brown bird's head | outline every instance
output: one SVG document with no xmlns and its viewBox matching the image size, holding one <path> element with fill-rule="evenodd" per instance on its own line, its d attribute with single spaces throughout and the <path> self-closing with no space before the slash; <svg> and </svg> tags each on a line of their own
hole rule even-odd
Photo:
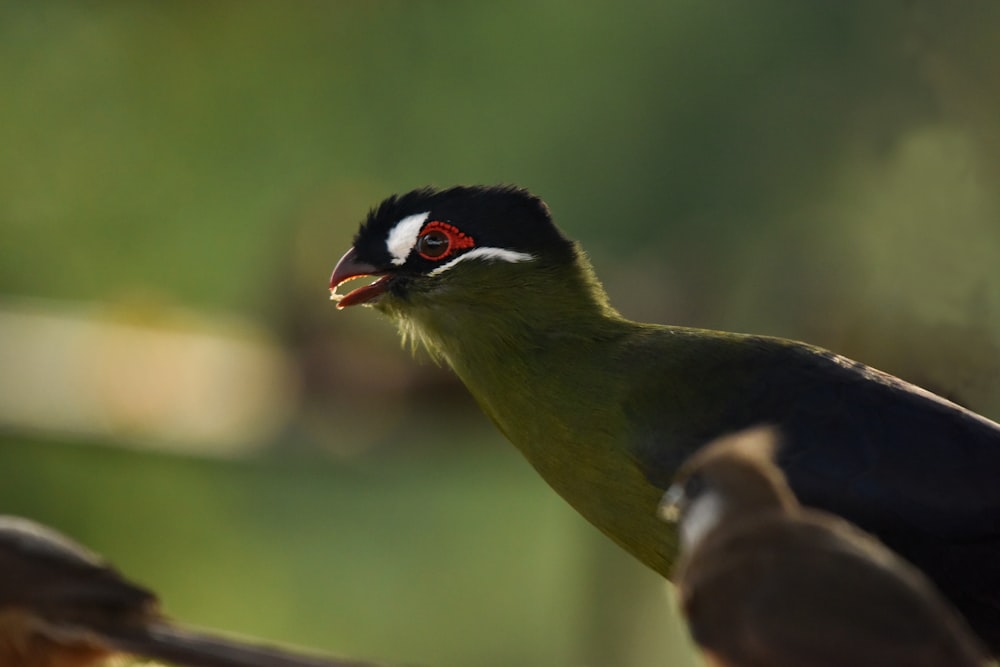
<svg viewBox="0 0 1000 667">
<path fill-rule="evenodd" d="M 664 495 L 659 510 L 663 520 L 677 523 L 684 549 L 689 552 L 723 520 L 764 511 L 796 511 L 798 504 L 782 473 L 773 460 L 778 444 L 778 434 L 774 428 L 759 426 L 716 439 L 701 449 L 685 462 L 672 485 Z"/>
</svg>

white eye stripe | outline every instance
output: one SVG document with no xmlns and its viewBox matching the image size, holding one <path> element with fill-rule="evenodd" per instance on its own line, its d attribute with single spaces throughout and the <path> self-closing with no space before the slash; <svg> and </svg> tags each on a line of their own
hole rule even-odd
<svg viewBox="0 0 1000 667">
<path fill-rule="evenodd" d="M 679 527 L 682 543 L 686 551 L 690 552 L 697 548 L 706 536 L 718 525 L 726 511 L 726 502 L 718 493 L 710 491 L 703 494 L 691 502 L 681 520 Z"/>
<path fill-rule="evenodd" d="M 468 251 L 437 267 L 428 273 L 429 276 L 436 276 L 442 274 L 461 262 L 470 259 L 476 259 L 497 260 L 512 263 L 531 261 L 535 259 L 533 255 L 501 248 L 487 247 L 479 247 Z"/>
<path fill-rule="evenodd" d="M 404 264 L 406 259 L 417 242 L 419 233 L 430 214 L 429 210 L 423 213 L 415 214 L 403 218 L 396 223 L 390 231 L 387 237 L 386 244 L 393 264 L 398 266 Z"/>
</svg>

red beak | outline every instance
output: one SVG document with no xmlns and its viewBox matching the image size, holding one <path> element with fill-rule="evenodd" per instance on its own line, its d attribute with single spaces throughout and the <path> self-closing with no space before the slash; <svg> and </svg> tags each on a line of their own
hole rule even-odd
<svg viewBox="0 0 1000 667">
<path fill-rule="evenodd" d="M 342 309 L 349 306 L 361 304 L 371 301 L 383 293 L 388 287 L 388 282 L 391 276 L 386 272 L 368 263 L 358 260 L 356 250 L 352 247 L 338 262 L 334 269 L 330 279 L 330 285 L 331 299 L 337 302 L 337 308 Z M 354 279 L 370 276 L 379 276 L 379 278 L 370 284 L 355 289 L 343 295 L 336 294 L 337 287 L 346 282 Z"/>
</svg>

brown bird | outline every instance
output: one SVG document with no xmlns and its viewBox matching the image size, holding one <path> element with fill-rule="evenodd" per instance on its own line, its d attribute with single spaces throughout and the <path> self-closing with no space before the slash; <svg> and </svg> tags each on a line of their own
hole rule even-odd
<svg viewBox="0 0 1000 667">
<path fill-rule="evenodd" d="M 660 508 L 661 518 L 678 522 L 682 554 L 675 573 L 679 600 L 693 638 L 704 652 L 709 664 L 722 667 L 979 667 L 990 664 L 987 652 L 963 620 L 923 574 L 870 535 L 834 515 L 801 507 L 773 459 L 776 437 L 774 430 L 761 427 L 718 439 L 690 458 L 682 467 L 673 486 L 665 494 Z"/>
<path fill-rule="evenodd" d="M 369 663 L 343 661 L 294 653 L 288 650 L 251 644 L 180 627 L 161 614 L 155 594 L 125 579 L 116 569 L 82 546 L 51 529 L 24 518 L 0 515 L 0 667 L 88 667 L 117 654 L 138 656 L 191 667 L 375 667 Z"/>
</svg>

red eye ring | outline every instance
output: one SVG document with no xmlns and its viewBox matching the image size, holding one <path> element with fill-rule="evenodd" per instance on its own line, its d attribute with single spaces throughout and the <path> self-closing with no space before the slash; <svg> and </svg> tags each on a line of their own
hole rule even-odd
<svg viewBox="0 0 1000 667">
<path fill-rule="evenodd" d="M 432 261 L 438 261 L 450 257 L 455 251 L 473 247 L 475 244 L 473 239 L 451 224 L 441 221 L 431 221 L 425 225 L 418 238 L 416 247 L 418 253 L 422 258 Z"/>
</svg>

